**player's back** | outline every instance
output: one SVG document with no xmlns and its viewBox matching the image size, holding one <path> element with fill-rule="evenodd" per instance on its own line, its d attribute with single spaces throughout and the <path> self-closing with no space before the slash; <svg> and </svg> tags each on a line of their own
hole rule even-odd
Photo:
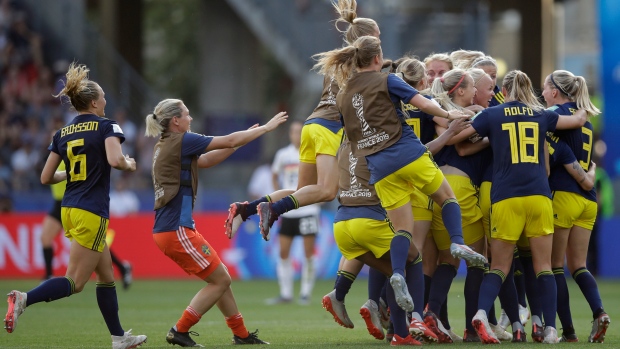
<svg viewBox="0 0 620 349">
<path fill-rule="evenodd" d="M 81 114 L 76 117 L 54 135 L 53 150 L 57 152 L 62 158 L 67 170 L 67 183 L 65 195 L 62 202 L 62 206 L 80 208 L 109 219 L 110 166 L 107 160 L 105 145 L 105 138 L 112 136 L 119 137 L 123 141 L 124 137 L 120 128 L 114 121 L 91 114 Z"/>
<path fill-rule="evenodd" d="M 557 113 L 545 110 L 537 111 L 518 101 L 513 101 L 489 108 L 480 114 L 487 114 L 488 134 L 493 152 L 493 175 L 492 202 L 496 202 L 507 198 L 534 195 L 550 196 L 550 192 L 545 163 L 544 144 L 546 132 L 555 130 L 558 117 Z"/>
<path fill-rule="evenodd" d="M 551 140 L 552 147 L 558 139 L 564 141 L 571 150 L 586 173 L 590 169 L 591 153 L 593 149 L 593 128 L 591 122 L 586 122 L 584 126 L 576 129 L 562 130 L 556 130 Z M 585 191 L 566 170 L 562 165 L 551 169 L 549 179 L 551 190 L 572 192 L 579 194 L 592 201 L 596 201 L 596 194 L 594 190 L 589 191 Z M 573 115 L 578 109 L 575 102 L 570 102 L 560 105 L 556 105 L 548 109 L 554 111 L 562 115 Z"/>
</svg>

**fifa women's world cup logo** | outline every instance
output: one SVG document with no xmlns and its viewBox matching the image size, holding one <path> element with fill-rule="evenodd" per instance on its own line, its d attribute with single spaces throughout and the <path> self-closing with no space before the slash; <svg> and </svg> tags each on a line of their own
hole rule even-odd
<svg viewBox="0 0 620 349">
<path fill-rule="evenodd" d="M 352 99 L 352 104 L 356 111 L 356 114 L 361 124 L 362 133 L 363 137 L 367 137 L 371 135 L 375 132 L 375 129 L 372 129 L 366 121 L 364 117 L 364 112 L 363 105 L 364 99 L 361 94 L 355 94 Z"/>
<path fill-rule="evenodd" d="M 357 180 L 357 178 L 355 174 L 355 171 L 358 160 L 353 154 L 352 152 L 349 152 L 349 161 L 350 183 L 350 190 L 356 190 L 361 188 L 360 184 Z"/>
</svg>

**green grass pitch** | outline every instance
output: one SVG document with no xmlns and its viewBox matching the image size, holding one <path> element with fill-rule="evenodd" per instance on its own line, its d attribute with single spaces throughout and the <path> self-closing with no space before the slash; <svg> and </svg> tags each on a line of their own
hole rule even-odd
<svg viewBox="0 0 620 349">
<path fill-rule="evenodd" d="M 355 329 L 346 329 L 337 325 L 320 304 L 321 297 L 332 289 L 333 281 L 319 281 L 315 288 L 311 306 L 293 304 L 266 306 L 264 300 L 276 295 L 278 290 L 276 281 L 233 281 L 233 290 L 249 331 L 259 330 L 259 337 L 272 343 L 272 347 L 285 348 L 295 347 L 314 348 L 348 348 L 385 347 L 388 343 L 376 340 L 367 333 L 364 323 L 359 314 L 359 308 L 366 299 L 366 279 L 360 279 L 354 285 L 346 300 L 348 312 L 355 324 Z M 111 340 L 103 319 L 98 310 L 94 291 L 95 283 L 91 281 L 82 293 L 55 302 L 37 304 L 29 308 L 20 318 L 15 332 L 11 334 L 4 332 L 0 334 L 0 348 L 111 348 Z M 126 330 L 132 328 L 134 333 L 148 335 L 148 342 L 141 348 L 173 348 L 164 341 L 167 331 L 174 324 L 193 296 L 203 285 L 201 281 L 187 280 L 136 280 L 129 291 L 118 290 L 121 323 Z M 230 347 L 232 335 L 219 311 L 214 306 L 193 329 L 201 335 L 194 339 L 209 348 Z M 576 349 L 581 348 L 591 348 L 598 345 L 585 342 L 591 328 L 591 312 L 576 284 L 569 279 L 573 317 L 580 343 L 560 343 L 556 347 Z M 605 307 L 612 319 L 603 348 L 620 348 L 620 337 L 617 325 L 617 311 L 620 307 L 620 281 L 600 281 L 599 286 Z M 449 311 L 451 323 L 455 332 L 461 334 L 464 327 L 464 300 L 462 294 L 463 280 L 459 279 L 453 284 L 449 298 Z M 5 294 L 14 289 L 25 291 L 35 287 L 39 280 L 0 280 L 0 293 Z M 541 344 L 529 342 L 525 344 L 503 343 L 512 348 L 530 348 Z M 459 343 L 454 345 L 473 347 L 477 345 Z M 2 308 L 3 315 L 6 310 L 5 304 Z M 527 331 L 532 331 L 528 322 Z"/>
</svg>

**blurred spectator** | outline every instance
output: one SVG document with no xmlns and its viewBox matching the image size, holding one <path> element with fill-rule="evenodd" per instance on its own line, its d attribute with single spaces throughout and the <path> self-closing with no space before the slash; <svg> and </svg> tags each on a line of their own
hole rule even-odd
<svg viewBox="0 0 620 349">
<path fill-rule="evenodd" d="M 135 155 L 135 147 L 137 130 L 136 126 L 132 121 L 127 119 L 127 113 L 125 108 L 119 107 L 121 108 L 117 108 L 112 119 L 116 121 L 122 129 L 125 136 L 125 140 L 122 145 L 124 153 L 132 157 L 136 156 Z"/>
<path fill-rule="evenodd" d="M 271 193 L 274 192 L 272 177 L 271 163 L 265 163 L 256 168 L 252 174 L 248 186 L 248 193 L 251 201 L 252 201 Z"/>
<path fill-rule="evenodd" d="M 138 212 L 140 206 L 138 197 L 133 191 L 129 190 L 129 185 L 128 178 L 124 176 L 118 177 L 114 183 L 114 188 L 110 193 L 110 217 L 123 217 Z M 111 225 L 106 234 L 106 241 L 110 249 L 110 253 L 113 263 L 117 268 L 121 275 L 124 289 L 127 290 L 130 286 L 133 280 L 132 275 L 132 266 L 130 262 L 126 260 L 121 260 L 113 251 L 111 246 L 115 237 L 115 232 L 112 227 L 114 224 L 114 220 L 111 220 Z"/>
<path fill-rule="evenodd" d="M 0 159 L 0 193 L 7 193 L 10 191 L 11 175 L 11 170 L 3 161 L 1 157 Z"/>
<path fill-rule="evenodd" d="M 135 142 L 137 170 L 133 177 L 136 179 L 134 188 L 139 189 L 152 188 L 152 179 L 151 174 L 153 153 L 154 147 L 158 140 L 156 137 L 145 137 L 145 124 L 142 123 Z"/>
<path fill-rule="evenodd" d="M 20 191 L 29 190 L 33 188 L 35 181 L 38 177 L 36 170 L 40 157 L 39 152 L 34 150 L 33 147 L 34 140 L 29 139 L 25 139 L 22 146 L 13 153 L 11 157 L 11 165 L 13 170 L 12 181 L 12 186 L 15 191 Z"/>
<path fill-rule="evenodd" d="M 129 190 L 129 185 L 128 178 L 121 176 L 114 183 L 115 187 L 110 193 L 110 217 L 123 217 L 138 212 L 140 207 L 139 199 L 135 192 Z"/>
</svg>

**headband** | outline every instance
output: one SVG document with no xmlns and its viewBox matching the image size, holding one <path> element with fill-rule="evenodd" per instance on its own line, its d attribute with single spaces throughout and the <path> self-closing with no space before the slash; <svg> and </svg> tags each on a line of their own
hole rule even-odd
<svg viewBox="0 0 620 349">
<path fill-rule="evenodd" d="M 449 95 L 457 89 L 464 79 L 465 75 L 466 76 L 465 72 L 457 83 L 448 93 L 448 95 Z"/>
<path fill-rule="evenodd" d="M 555 87 L 557 89 L 562 93 L 571 98 L 572 98 L 571 94 L 568 93 L 555 82 L 553 77 L 553 73 L 550 74 L 550 79 L 552 83 Z"/>
</svg>

